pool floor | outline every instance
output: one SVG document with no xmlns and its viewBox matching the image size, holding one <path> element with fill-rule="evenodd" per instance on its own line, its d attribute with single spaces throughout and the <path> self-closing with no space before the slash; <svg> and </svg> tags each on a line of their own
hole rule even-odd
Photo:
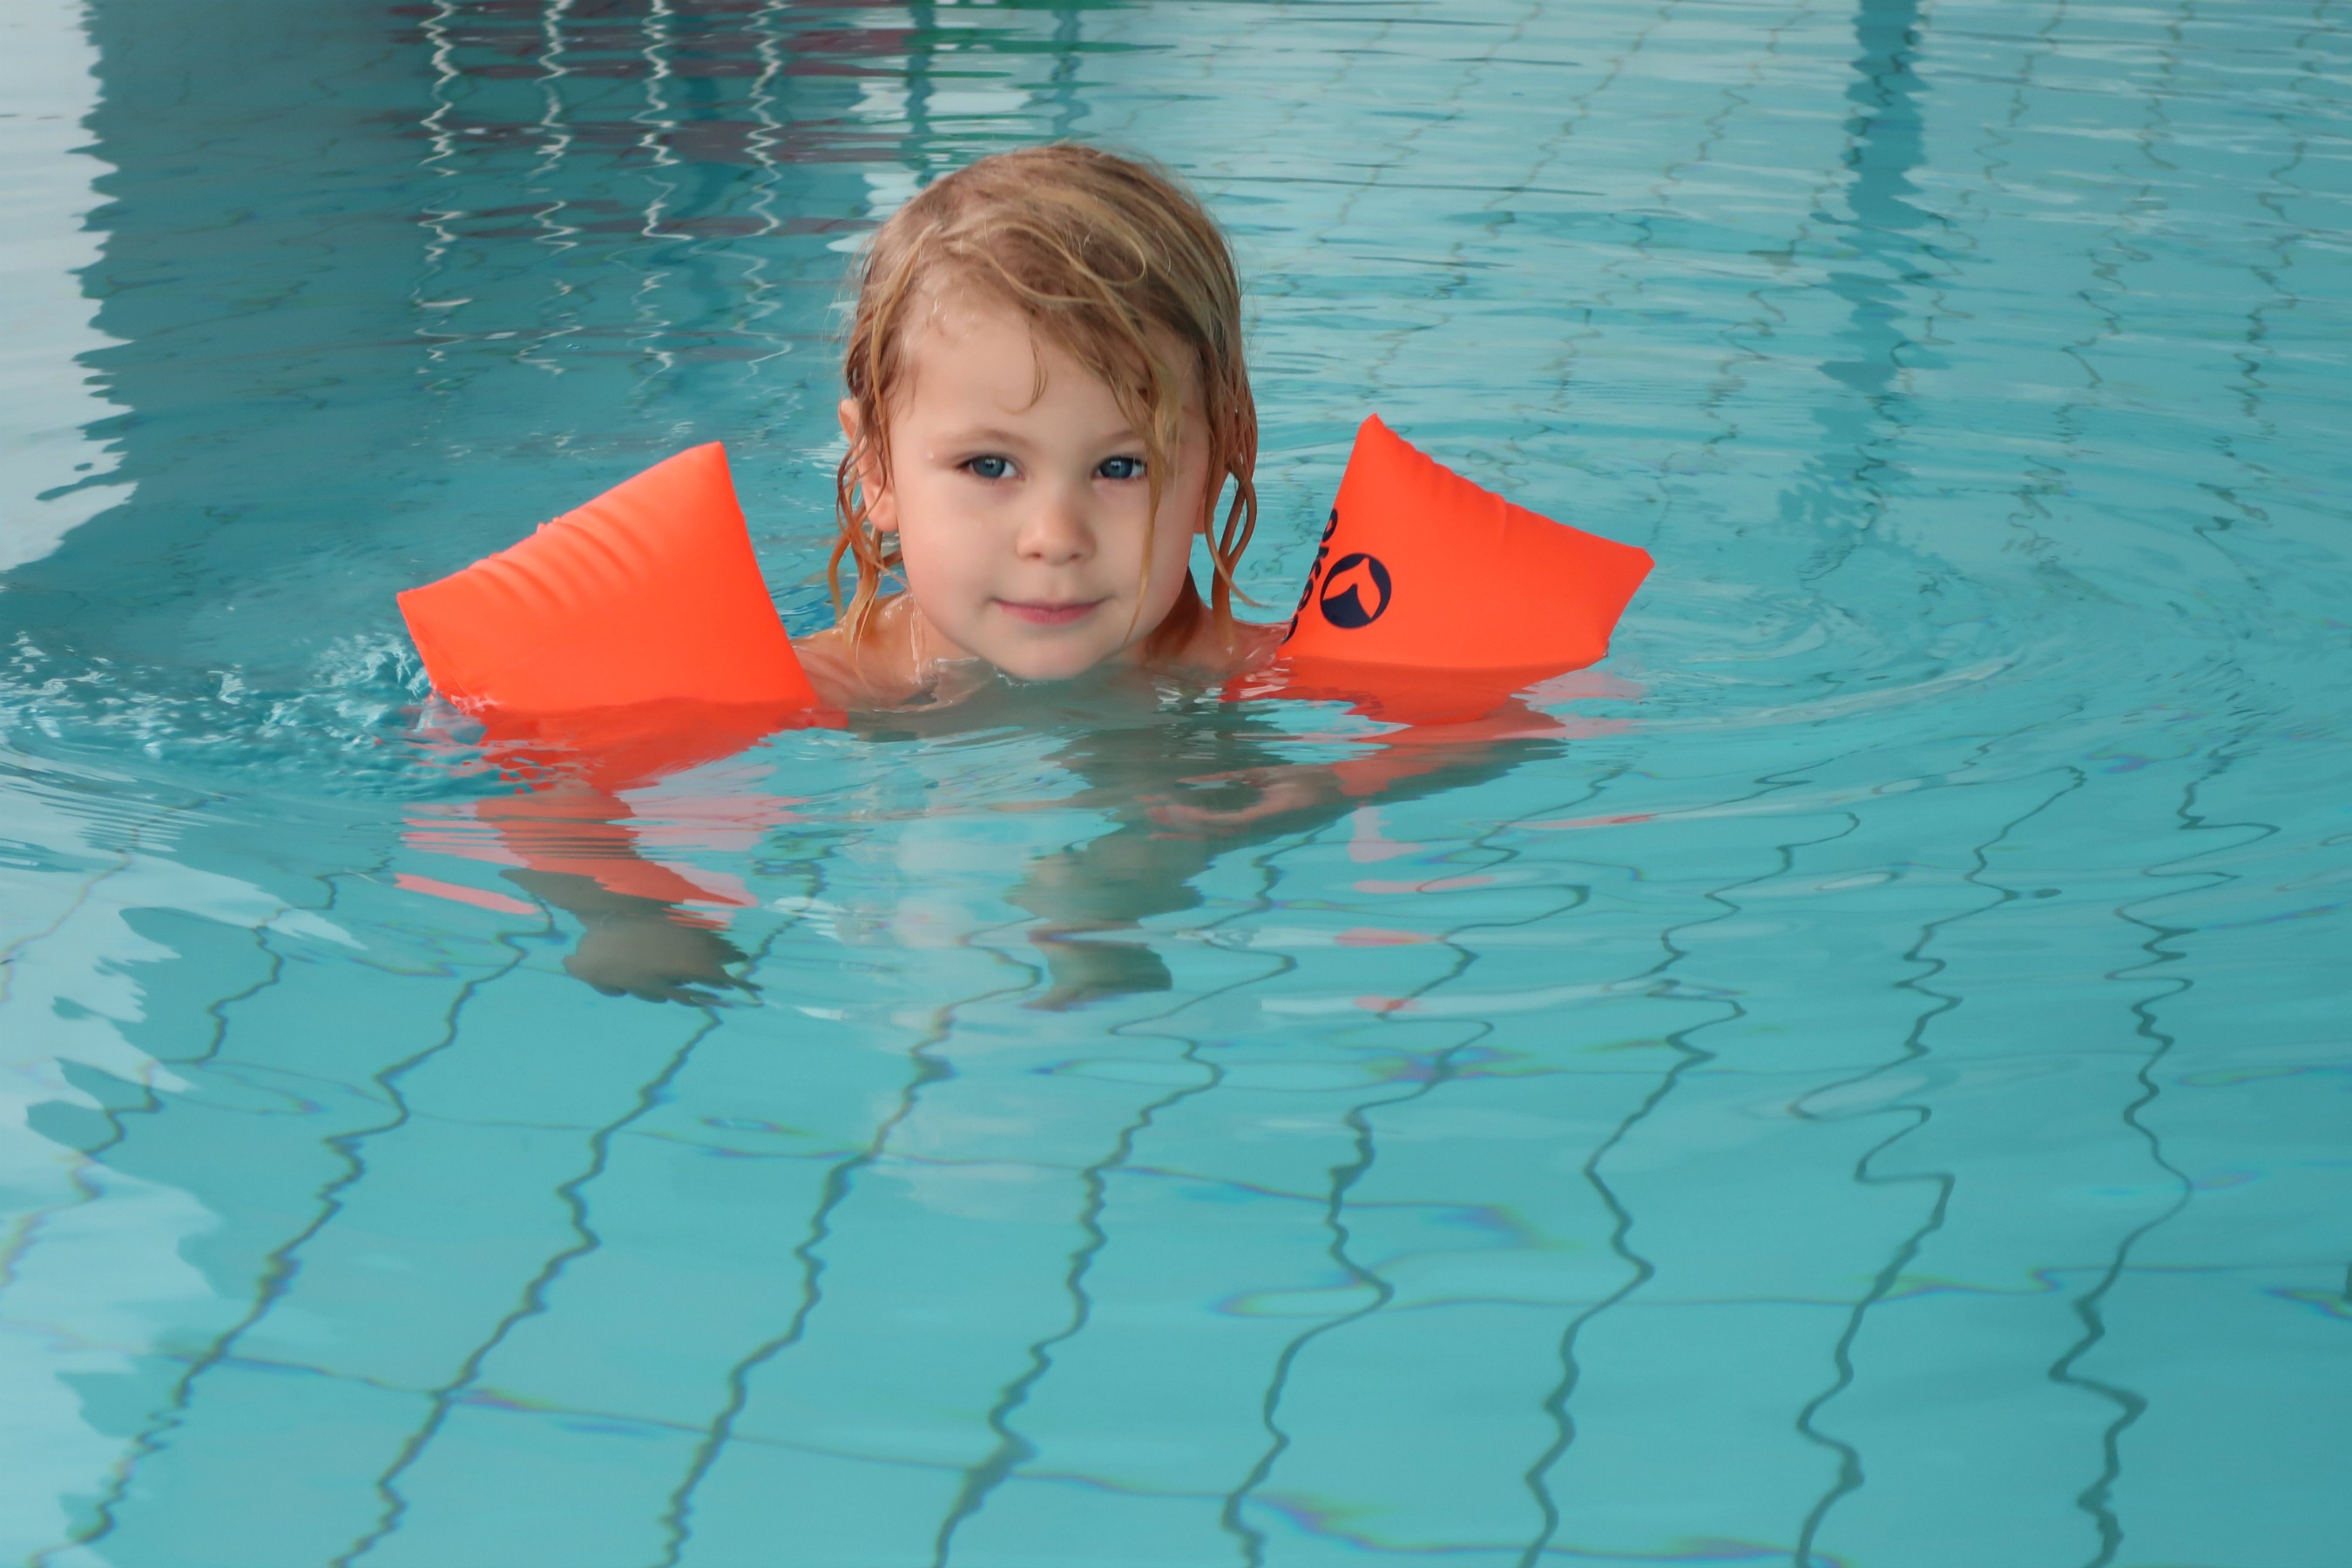
<svg viewBox="0 0 2352 1568">
<path fill-rule="evenodd" d="M 1542 1564 L 1962 1568 L 2333 1568 L 2352 1539 L 2352 802 L 2350 23 L 2334 5 L 1958 0 L 808 5 L 772 0 L 22 0 L 0 24 L 7 353 L 0 379 L 0 1560 L 61 1568 Z M 1307 811 L 1253 816 L 1253 779 L 1394 757 L 1378 704 L 1267 700 L 1106 679 L 771 738 L 587 795 L 546 789 L 428 695 L 392 602 L 677 448 L 725 440 L 777 605 L 795 633 L 824 626 L 843 272 L 863 235 L 929 178 L 986 152 L 1065 135 L 1147 153 L 1185 174 L 1233 233 L 1247 278 L 1265 513 L 1242 585 L 1286 612 L 1365 413 L 1517 501 L 1657 557 L 1606 661 L 1514 697 L 1509 726 Z M 698 1001 L 608 994 L 652 943 Z"/>
</svg>

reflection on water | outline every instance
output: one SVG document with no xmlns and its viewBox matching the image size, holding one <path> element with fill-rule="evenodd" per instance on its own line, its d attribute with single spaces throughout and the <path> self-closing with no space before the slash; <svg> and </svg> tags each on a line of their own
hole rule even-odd
<svg viewBox="0 0 2352 1568">
<path fill-rule="evenodd" d="M 0 202 L 11 217 L 9 240 L 0 250 L 0 325 L 10 349 L 0 363 L 0 453 L 5 456 L 8 490 L 0 519 L 0 572 L 38 557 L 65 534 L 120 497 L 105 449 L 86 438 L 81 426 L 109 412 L 70 366 L 77 356 L 104 345 L 76 275 L 97 253 L 85 219 L 99 202 L 91 183 L 105 168 L 90 153 L 80 123 L 97 100 L 96 54 L 72 16 L 61 8 L 25 6 L 0 22 L 0 102 L 7 106 L 0 131 Z"/>
<path fill-rule="evenodd" d="M 1503 778 L 1517 766 L 1563 755 L 1559 739 L 1620 726 L 1563 721 L 1531 707 L 1501 679 L 1364 674 L 1359 680 L 1403 686 L 1359 699 L 1349 711 L 1376 721 L 1342 762 L 1288 758 L 1263 696 L 1255 706 L 1121 672 L 1039 689 L 993 679 L 950 706 L 854 717 L 846 726 L 859 742 L 878 748 L 1035 729 L 1069 735 L 1040 759 L 1054 782 L 1050 795 L 991 802 L 992 810 L 1083 812 L 1092 818 L 1082 839 L 1028 860 L 1007 899 L 1036 920 L 1028 934 L 1051 979 L 1033 1006 L 1057 1010 L 1104 998 L 1172 988 L 1168 967 L 1145 939 L 1144 921 L 1200 908 L 1197 882 L 1217 857 L 1322 829 L 1378 800 L 1394 806 Z M 502 877 L 582 923 L 582 942 L 563 967 L 604 993 L 708 1005 L 725 988 L 755 989 L 728 967 L 746 961 L 714 914 L 753 903 L 739 879 L 664 862 L 627 793 L 746 748 L 768 727 L 764 716 L 713 715 L 699 725 L 671 712 L 599 722 L 553 746 L 538 738 L 489 744 L 487 755 L 519 791 L 439 808 L 410 822 L 409 847 L 503 866 Z M 689 847 L 741 852 L 795 803 L 756 794 L 733 795 L 705 827 L 726 821 L 729 835 L 696 835 Z M 403 872 L 400 885 L 481 908 L 525 913 L 529 907 L 496 891 Z M 1574 673 L 1546 684 L 1542 696 L 1636 695 L 1622 683 Z M 1234 693 L 1289 687 L 1278 667 Z"/>
<path fill-rule="evenodd" d="M 2345 1057 L 2331 975 L 2343 931 L 2342 321 L 2340 24 L 2309 10 L 2034 5 L 816 5 L 770 0 L 451 0 L 402 6 L 97 0 L 98 331 L 9 396 L 13 430 L 96 378 L 107 507 L 0 574 L 1 1556 L 55 1564 L 1302 1563 L 1412 1554 L 1480 1563 L 2317 1563 L 2346 1530 Z M 1244 586 L 1287 605 L 1365 407 L 1528 505 L 1648 547 L 1662 563 L 1604 667 L 1509 699 L 1085 684 L 604 767 L 476 733 L 425 703 L 391 601 L 675 448 L 725 438 L 787 619 L 821 623 L 839 276 L 857 236 L 932 173 L 994 147 L 1067 132 L 1153 151 L 1201 181 L 1253 275 L 1269 515 Z"/>
</svg>

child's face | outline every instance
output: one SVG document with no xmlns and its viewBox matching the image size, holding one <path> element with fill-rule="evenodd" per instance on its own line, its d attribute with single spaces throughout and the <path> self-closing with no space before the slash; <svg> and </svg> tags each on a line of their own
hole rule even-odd
<svg viewBox="0 0 2352 1568">
<path fill-rule="evenodd" d="M 1164 476 L 1157 518 L 1151 518 L 1145 447 L 1105 385 L 1063 351 L 1035 336 L 1015 309 L 968 291 L 918 311 L 908 346 L 908 380 L 889 414 L 890 476 L 861 475 L 875 527 L 898 533 L 909 593 L 930 633 L 1022 679 L 1066 679 L 1137 647 L 1169 615 L 1189 570 L 1190 546 L 1204 515 L 1207 444 L 1200 417 L 1189 411 L 1175 474 Z M 840 417 L 854 439 L 857 417 L 854 403 L 844 401 Z"/>
</svg>

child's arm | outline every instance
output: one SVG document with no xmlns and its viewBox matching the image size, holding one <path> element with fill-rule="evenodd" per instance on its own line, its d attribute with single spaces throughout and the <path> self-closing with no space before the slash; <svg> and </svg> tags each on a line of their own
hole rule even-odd
<svg viewBox="0 0 2352 1568">
<path fill-rule="evenodd" d="M 583 782 L 565 781 L 547 788 L 476 802 L 472 816 L 491 832 L 417 826 L 410 837 L 422 848 L 507 863 L 500 875 L 534 897 L 575 917 L 584 929 L 578 948 L 563 960 L 566 972 L 608 994 L 633 994 L 648 1000 L 706 1003 L 715 999 L 710 988 L 754 989 L 727 970 L 746 956 L 724 933 L 722 910 L 742 900 L 703 886 L 678 869 L 646 856 L 629 822 L 635 814 L 622 798 Z"/>
</svg>

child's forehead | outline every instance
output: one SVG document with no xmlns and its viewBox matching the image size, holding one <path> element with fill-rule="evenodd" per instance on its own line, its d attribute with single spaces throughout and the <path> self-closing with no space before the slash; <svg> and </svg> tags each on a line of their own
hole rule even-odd
<svg viewBox="0 0 2352 1568">
<path fill-rule="evenodd" d="M 1035 397 L 1051 379 L 1066 374 L 1082 374 L 1069 354 L 1010 302 L 972 289 L 916 301 L 901 327 L 899 400 L 912 399 L 919 387 L 933 392 L 946 385 L 967 391 L 978 386 L 1022 387 L 1025 397 Z"/>
<path fill-rule="evenodd" d="M 976 336 L 1017 336 L 1040 344 L 1045 340 L 1030 315 L 1002 292 L 978 279 L 953 273 L 927 277 L 913 289 L 901 329 L 910 348 L 926 338 L 943 337 L 951 342 Z"/>
<path fill-rule="evenodd" d="M 899 398 L 912 395 L 927 364 L 936 372 L 951 369 L 961 381 L 976 371 L 1024 381 L 1027 399 L 1042 395 L 1048 382 L 1068 375 L 1107 384 L 1085 362 L 1078 352 L 1032 313 L 982 279 L 952 274 L 924 279 L 912 290 L 901 325 Z M 1187 407 L 1197 401 L 1197 373 L 1174 333 L 1154 327 L 1145 333 L 1154 355 L 1181 378 Z M 1126 370 L 1139 382 L 1149 382 L 1150 371 L 1139 362 Z M 1116 356 L 1121 345 L 1104 345 Z"/>
</svg>

